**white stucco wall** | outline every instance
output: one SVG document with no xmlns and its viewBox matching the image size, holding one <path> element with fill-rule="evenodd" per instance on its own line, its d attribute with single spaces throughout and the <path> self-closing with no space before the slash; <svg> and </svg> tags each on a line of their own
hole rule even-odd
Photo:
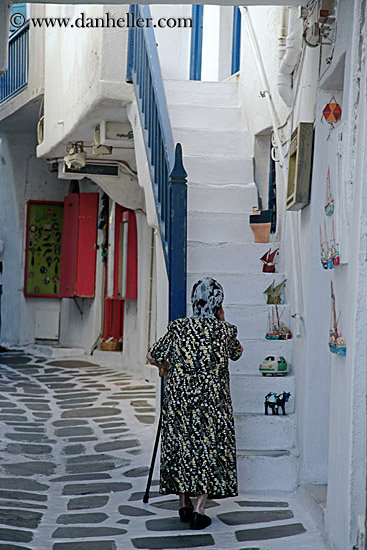
<svg viewBox="0 0 367 550">
<path fill-rule="evenodd" d="M 189 78 L 191 29 L 190 26 L 178 28 L 161 28 L 157 25 L 154 29 L 163 79 L 184 80 Z M 152 19 L 153 17 L 156 22 L 160 18 L 191 18 L 192 7 L 189 5 L 160 5 L 150 5 Z"/>
<path fill-rule="evenodd" d="M 303 335 L 301 340 L 294 340 L 294 362 L 297 374 L 298 439 L 300 454 L 300 483 L 328 483 L 328 494 L 326 511 L 326 529 L 331 549 L 336 550 L 351 548 L 357 541 L 357 517 L 364 514 L 365 462 L 365 377 L 366 353 L 365 335 L 366 325 L 365 289 L 365 239 L 366 231 L 364 197 L 362 175 L 365 171 L 365 130 L 366 112 L 365 69 L 363 51 L 358 41 L 363 32 L 360 27 L 361 15 L 357 13 L 353 23 L 351 2 L 341 1 L 338 5 L 338 31 L 334 50 L 324 48 L 321 66 L 322 78 L 316 101 L 314 95 L 317 83 L 320 51 L 307 49 L 298 100 L 295 107 L 293 127 L 300 121 L 316 121 L 311 202 L 300 214 L 300 240 L 304 311 Z M 320 261 L 319 229 L 326 221 L 329 238 L 331 233 L 331 220 L 324 215 L 327 166 L 330 165 L 332 189 L 335 201 L 335 216 L 336 240 L 342 242 L 341 254 L 349 262 L 331 271 L 323 271 Z M 329 282 L 333 279 L 338 312 L 342 311 L 340 324 L 347 346 L 347 356 L 343 358 L 332 355 L 327 346 L 331 306 Z M 322 110 L 334 95 L 342 106 L 342 123 L 329 133 L 330 127 L 321 121 Z M 261 125 L 261 117 L 257 113 L 249 123 L 249 127 L 256 128 L 255 122 Z M 328 68 L 324 60 L 331 52 L 333 56 Z M 343 131 L 342 145 L 337 145 Z M 361 71 L 360 81 L 354 77 Z M 363 63 L 360 67 L 361 51 Z M 340 206 L 344 196 L 344 207 Z M 287 233 L 287 219 L 284 227 Z"/>
<path fill-rule="evenodd" d="M 203 31 L 202 54 L 202 69 L 201 80 L 208 81 L 222 81 L 231 76 L 232 35 L 233 25 L 233 6 L 217 6 L 205 5 L 203 12 Z"/>
<path fill-rule="evenodd" d="M 132 86 L 126 83 L 127 43 L 127 28 L 77 28 L 70 25 L 67 29 L 48 28 L 45 32 L 45 89 L 44 104 L 45 118 L 44 141 L 38 146 L 37 156 L 50 157 L 64 156 L 67 141 L 83 140 L 90 143 L 93 138 L 94 126 L 102 120 L 126 120 L 126 111 L 122 108 L 132 99 Z M 117 7 L 95 6 L 84 7 L 67 5 L 63 6 L 48 5 L 46 11 L 47 17 L 70 17 L 75 21 L 83 11 L 90 18 L 103 17 L 107 12 L 114 17 L 125 16 L 129 9 L 128 4 Z"/>
<path fill-rule="evenodd" d="M 298 99 L 295 105 L 292 129 L 301 121 L 315 121 L 315 135 L 311 203 L 299 213 L 303 311 L 302 338 L 293 340 L 293 361 L 297 379 L 296 404 L 298 423 L 298 443 L 300 454 L 299 483 L 314 484 L 329 484 L 326 514 L 326 529 L 331 549 L 340 550 L 351 547 L 356 543 L 358 515 L 364 514 L 365 462 L 365 370 L 366 360 L 365 329 L 366 325 L 365 288 L 365 245 L 366 225 L 363 213 L 365 209 L 362 176 L 365 171 L 366 146 L 365 141 L 365 65 L 353 64 L 353 55 L 363 59 L 364 50 L 353 49 L 353 44 L 363 33 L 360 27 L 361 13 L 353 23 L 351 2 L 341 1 L 338 5 L 338 31 L 334 48 L 323 47 L 321 66 L 323 75 L 320 88 L 317 92 L 320 49 L 306 49 L 303 65 Z M 277 34 L 280 27 L 281 9 L 259 7 L 249 9 L 253 21 L 275 105 L 281 124 L 285 121 L 287 111 L 276 90 L 277 56 Z M 246 43 L 246 29 L 244 27 L 240 82 L 240 91 L 246 120 L 251 133 L 256 134 L 268 126 L 270 119 L 265 100 L 258 96 L 261 86 L 250 48 Z M 332 188 L 336 206 L 334 217 L 337 241 L 341 241 L 341 252 L 349 262 L 332 271 L 323 271 L 320 261 L 319 228 L 326 220 L 329 239 L 331 232 L 331 220 L 324 215 L 327 166 L 331 169 Z M 333 279 L 338 310 L 342 311 L 340 326 L 347 344 L 347 357 L 343 358 L 332 355 L 328 348 L 331 303 L 329 282 Z M 321 121 L 322 110 L 334 95 L 342 106 L 342 122 L 329 134 L 330 127 Z M 285 256 L 286 270 L 290 276 L 288 296 L 292 299 L 293 292 L 289 235 L 290 226 L 287 215 L 282 223 L 283 252 Z M 332 54 L 332 60 L 328 69 L 324 59 Z M 355 76 L 361 70 L 361 90 Z M 343 134 L 342 146 L 338 145 L 341 130 Z M 346 209 L 340 207 L 344 195 Z M 351 188 L 344 193 L 343 187 Z"/>
<path fill-rule="evenodd" d="M 2 339 L 5 343 L 14 344 L 26 344 L 34 342 L 35 330 L 35 316 L 38 309 L 59 309 L 59 300 L 35 298 L 25 298 L 23 293 L 24 281 L 24 263 L 26 206 L 28 199 L 62 201 L 65 193 L 65 185 L 60 185 L 55 174 L 50 172 L 47 165 L 36 157 L 35 152 L 36 142 L 34 133 L 15 133 L 9 134 L 2 132 L 0 127 L 1 142 L 0 147 L 0 214 L 2 239 L 5 243 L 2 309 L 3 316 L 2 325 Z"/>
</svg>

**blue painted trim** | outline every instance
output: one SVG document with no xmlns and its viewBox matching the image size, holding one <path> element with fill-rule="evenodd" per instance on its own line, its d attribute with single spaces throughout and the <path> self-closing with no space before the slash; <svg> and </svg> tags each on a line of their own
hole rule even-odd
<svg viewBox="0 0 367 550">
<path fill-rule="evenodd" d="M 153 28 L 148 27 L 140 28 L 131 26 L 129 34 L 127 81 L 133 82 L 150 172 L 161 238 L 169 283 L 169 319 L 173 320 L 178 317 L 182 317 L 186 312 L 186 264 L 187 218 L 186 173 L 183 167 L 181 146 L 178 144 L 175 149 L 158 55 L 155 37 Z M 137 4 L 130 7 L 131 18 L 150 18 L 149 6 Z"/>
<path fill-rule="evenodd" d="M 232 75 L 240 70 L 240 63 L 241 41 L 241 13 L 238 7 L 234 6 L 233 19 L 232 49 L 231 73 Z"/>
<path fill-rule="evenodd" d="M 7 71 L 2 76 L 0 79 L 0 103 L 2 103 L 21 92 L 27 87 L 28 79 L 29 49 L 29 20 L 21 28 L 12 34 L 9 38 L 8 67 Z"/>
<path fill-rule="evenodd" d="M 134 30 L 133 28 L 129 28 L 128 35 L 128 45 L 127 66 L 126 82 L 131 83 L 133 82 L 132 78 L 132 74 L 134 55 Z M 134 13 L 134 6 L 130 4 L 129 14 L 130 14 Z"/>
<path fill-rule="evenodd" d="M 191 42 L 190 65 L 190 80 L 201 80 L 202 56 L 202 49 L 203 27 L 203 5 L 192 5 L 192 19 Z"/>
<path fill-rule="evenodd" d="M 186 316 L 186 283 L 187 261 L 187 187 L 187 174 L 184 168 L 182 160 L 182 149 L 181 144 L 177 143 L 175 153 L 175 164 L 170 176 L 170 231 L 169 254 L 169 319 L 172 320 Z"/>
</svg>

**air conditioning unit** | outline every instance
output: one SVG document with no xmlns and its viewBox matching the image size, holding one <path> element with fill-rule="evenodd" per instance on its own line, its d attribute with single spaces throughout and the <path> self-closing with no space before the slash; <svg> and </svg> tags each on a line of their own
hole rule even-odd
<svg viewBox="0 0 367 550">
<path fill-rule="evenodd" d="M 102 121 L 100 124 L 100 141 L 102 145 L 125 148 L 134 148 L 133 132 L 131 126 L 129 122 L 111 121 Z"/>
<path fill-rule="evenodd" d="M 80 180 L 86 177 L 90 176 L 119 177 L 119 167 L 117 163 L 97 162 L 95 161 L 87 162 L 85 166 L 79 170 L 73 169 L 67 167 L 65 161 L 58 162 L 58 178 L 70 180 L 71 179 L 76 179 Z"/>
</svg>

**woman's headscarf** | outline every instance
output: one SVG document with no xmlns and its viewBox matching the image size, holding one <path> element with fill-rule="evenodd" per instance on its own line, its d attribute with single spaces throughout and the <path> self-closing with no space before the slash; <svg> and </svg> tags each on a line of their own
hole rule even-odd
<svg viewBox="0 0 367 550">
<path fill-rule="evenodd" d="M 217 281 L 210 277 L 205 277 L 197 281 L 193 286 L 191 296 L 191 300 L 193 311 L 193 317 L 209 318 L 218 316 L 221 307 L 223 302 L 224 296 L 223 288 Z"/>
</svg>

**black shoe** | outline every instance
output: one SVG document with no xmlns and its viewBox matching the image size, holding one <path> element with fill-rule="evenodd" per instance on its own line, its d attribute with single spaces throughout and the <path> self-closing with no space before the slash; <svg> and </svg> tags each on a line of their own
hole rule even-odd
<svg viewBox="0 0 367 550">
<path fill-rule="evenodd" d="M 181 507 L 179 510 L 179 515 L 182 522 L 190 522 L 192 518 L 193 512 L 193 508 L 189 507 Z"/>
<path fill-rule="evenodd" d="M 194 512 L 191 519 L 190 524 L 190 528 L 196 530 L 197 530 L 203 529 L 207 527 L 212 523 L 211 518 L 205 515 Z"/>
</svg>

